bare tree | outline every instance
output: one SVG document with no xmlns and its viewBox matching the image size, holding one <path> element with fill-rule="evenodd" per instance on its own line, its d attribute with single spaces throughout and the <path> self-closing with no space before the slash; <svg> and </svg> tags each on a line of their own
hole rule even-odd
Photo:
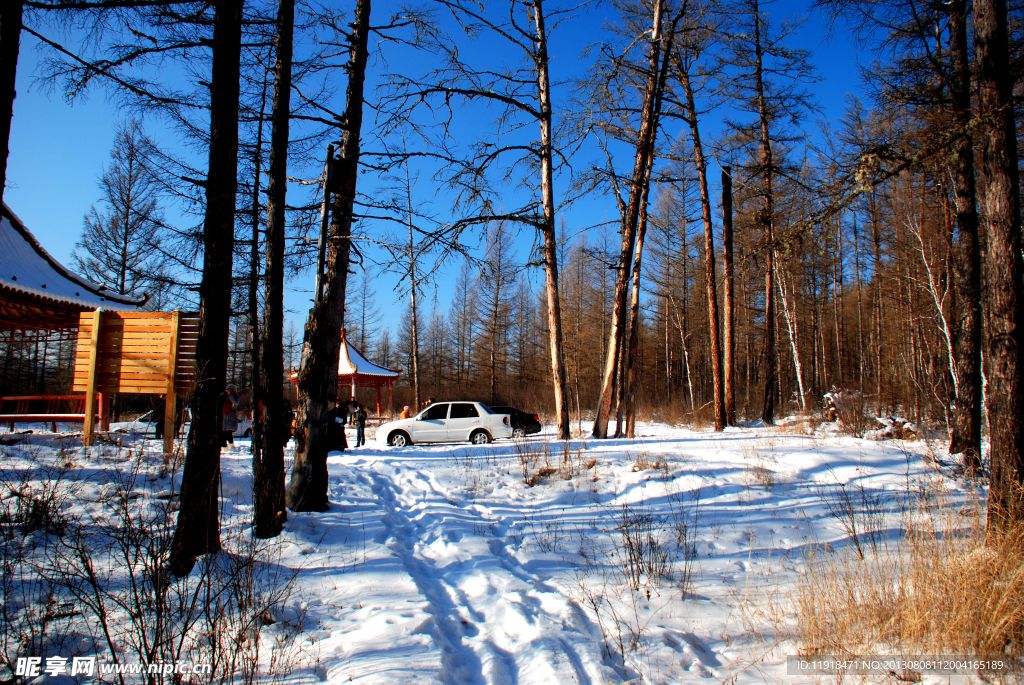
<svg viewBox="0 0 1024 685">
<path fill-rule="evenodd" d="M 955 145 L 955 160 L 951 170 L 956 211 L 956 224 L 960 250 L 959 259 L 959 289 L 960 323 L 956 338 L 956 353 L 953 371 L 956 377 L 956 398 L 950 448 L 950 454 L 964 453 L 964 464 L 973 472 L 981 468 L 982 383 L 981 362 L 981 338 L 982 328 L 981 251 L 978 241 L 978 220 L 977 216 L 973 141 L 970 132 L 971 118 L 971 72 L 968 51 L 966 0 L 953 0 L 948 3 L 950 59 L 951 64 L 950 83 L 954 126 L 962 132 Z"/>
<path fill-rule="evenodd" d="M 775 181 L 781 167 L 781 150 L 775 149 L 787 142 L 785 126 L 796 124 L 810 107 L 808 94 L 800 87 L 813 78 L 806 51 L 785 47 L 784 42 L 794 29 L 794 24 L 783 24 L 779 31 L 772 31 L 759 0 L 745 0 L 731 10 L 735 23 L 730 29 L 730 45 L 721 68 L 733 70 L 726 89 L 740 110 L 750 112 L 756 120 L 751 124 L 729 122 L 733 132 L 732 145 L 748 148 L 751 158 L 749 183 L 755 184 L 762 204 L 757 216 L 761 237 L 760 251 L 764 268 L 765 317 L 763 342 L 765 387 L 761 418 L 766 424 L 774 421 L 779 378 L 776 332 L 776 252 L 778 248 L 775 211 L 776 199 Z"/>
<path fill-rule="evenodd" d="M 543 1 L 511 2 L 507 20 L 491 19 L 490 8 L 468 0 L 439 0 L 472 38 L 484 31 L 525 56 L 528 67 L 493 70 L 468 64 L 461 59 L 458 45 L 452 39 L 438 38 L 431 46 L 442 58 L 444 66 L 421 79 L 392 74 L 395 85 L 389 107 L 393 119 L 403 126 L 419 104 L 441 99 L 450 113 L 452 100 L 487 102 L 501 107 L 495 134 L 521 128 L 523 120 L 538 124 L 539 138 L 519 144 L 497 145 L 486 142 L 474 147 L 467 158 L 446 150 L 441 154 L 449 171 L 445 181 L 461 192 L 456 202 L 466 208 L 468 216 L 456 222 L 456 229 L 505 219 L 533 227 L 541 234 L 552 380 L 558 437 L 568 439 L 569 426 L 558 278 L 556 215 L 553 176 L 556 162 L 563 154 L 555 139 L 548 52 L 548 31 Z M 495 191 L 488 185 L 490 173 L 500 167 L 504 180 L 514 168 L 523 165 L 540 171 L 540 198 L 522 207 L 503 211 L 494 211 Z M 524 26 L 516 11 L 517 7 L 525 9 L 529 24 Z M 569 14 L 563 9 L 551 14 L 559 20 Z M 450 133 L 450 122 L 443 127 Z"/>
<path fill-rule="evenodd" d="M 721 179 L 723 226 L 723 266 L 724 270 L 723 307 L 723 345 L 724 349 L 723 368 L 724 393 L 723 402 L 727 422 L 731 425 L 736 425 L 735 401 L 736 371 L 735 348 L 735 325 L 733 243 L 732 172 L 729 166 L 723 166 Z"/>
<path fill-rule="evenodd" d="M 987 396 L 991 446 L 991 482 L 988 513 L 989 531 L 995 533 L 1024 518 L 1024 415 L 1024 388 L 1021 383 L 1024 322 L 1021 243 L 1021 228 L 1017 148 L 1009 58 L 1007 6 L 1002 0 L 975 0 L 974 9 L 976 70 L 979 88 L 978 104 L 981 123 L 978 135 L 980 154 L 979 185 L 985 242 Z"/>
<path fill-rule="evenodd" d="M 146 160 L 152 146 L 138 121 L 134 119 L 117 126 L 110 163 L 99 179 L 103 209 L 93 206 L 85 217 L 83 233 L 72 255 L 73 264 L 85 276 L 119 294 L 139 295 L 164 288 L 167 281 L 166 262 L 161 249 L 163 218 L 159 200 L 158 185 L 147 167 Z"/>
<path fill-rule="evenodd" d="M 272 111 L 273 127 L 269 166 L 265 284 L 266 297 L 261 366 L 263 398 L 262 433 L 265 440 L 259 451 L 261 458 L 258 473 L 258 482 L 254 482 L 255 536 L 265 538 L 276 536 L 287 518 L 284 487 L 284 445 L 287 441 L 287 429 L 281 418 L 284 413 L 282 385 L 284 375 L 283 352 L 285 221 L 293 35 L 294 25 L 294 0 L 279 0 L 275 47 L 274 90 Z"/>
<path fill-rule="evenodd" d="M 705 50 L 708 32 L 697 29 L 690 40 L 684 42 L 672 52 L 676 74 L 683 91 L 682 116 L 689 128 L 698 180 L 705 239 L 705 264 L 709 330 L 711 339 L 711 357 L 714 401 L 715 431 L 723 431 L 727 423 L 726 405 L 723 386 L 722 359 L 722 344 L 720 338 L 711 198 L 708 188 L 706 159 L 700 133 L 698 112 L 691 77 L 695 62 Z M 732 361 L 730 352 L 727 358 Z"/>
<path fill-rule="evenodd" d="M 170 555 L 171 570 L 179 577 L 190 572 L 198 555 L 219 551 L 220 409 L 217 401 L 224 389 L 228 338 L 234 233 L 235 197 L 237 186 L 238 118 L 242 0 L 219 0 L 215 6 L 210 111 L 210 144 L 208 173 L 205 184 L 207 199 L 203 235 L 204 249 L 203 278 L 200 288 L 200 322 L 196 350 L 196 386 L 194 392 L 194 411 L 181 487 L 179 512 Z"/>
<path fill-rule="evenodd" d="M 676 25 L 685 11 L 685 5 L 669 24 L 669 31 L 665 35 L 663 15 L 664 5 L 663 0 L 656 0 L 652 10 L 652 26 L 649 40 L 646 79 L 635 148 L 634 163 L 628 198 L 622 208 L 621 247 L 617 269 L 612 314 L 611 330 L 604 368 L 601 396 L 592 432 L 596 438 L 605 438 L 616 387 L 622 387 L 615 379 L 620 373 L 620 360 L 623 356 L 627 317 L 626 304 L 630 266 L 635 260 L 639 221 L 649 185 L 662 97 L 665 88 L 667 59 L 670 53 Z M 616 432 L 621 432 L 621 424 Z"/>
<path fill-rule="evenodd" d="M 296 453 L 286 499 L 289 507 L 296 511 L 324 511 L 328 509 L 327 438 L 327 422 L 337 394 L 337 373 L 351 245 L 353 213 L 358 177 L 364 96 L 364 83 L 368 50 L 371 5 L 370 0 L 358 0 L 355 20 L 346 32 L 335 26 L 339 33 L 348 34 L 349 61 L 343 141 L 340 157 L 330 161 L 331 187 L 324 186 L 331 195 L 331 221 L 323 293 L 310 310 L 298 379 L 299 400 L 295 433 Z"/>
</svg>

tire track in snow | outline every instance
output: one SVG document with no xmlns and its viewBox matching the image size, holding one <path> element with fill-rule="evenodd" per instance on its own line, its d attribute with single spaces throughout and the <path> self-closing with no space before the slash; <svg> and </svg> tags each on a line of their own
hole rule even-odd
<svg viewBox="0 0 1024 685">
<path fill-rule="evenodd" d="M 385 477 L 378 473 L 371 473 L 374 491 L 382 502 L 386 510 L 385 523 L 391 536 L 395 541 L 392 547 L 397 553 L 404 568 L 428 603 L 427 611 L 432 617 L 431 635 L 442 651 L 441 681 L 447 684 L 483 683 L 482 665 L 474 650 L 462 641 L 466 632 L 456 607 L 444 583 L 435 578 L 437 570 L 415 554 L 416 526 L 403 512 L 397 501 L 393 487 Z"/>
<path fill-rule="evenodd" d="M 372 475 L 373 489 L 384 505 L 393 549 L 429 604 L 428 612 L 433 618 L 432 634 L 445 657 L 442 672 L 444 682 L 483 682 L 494 685 L 559 682 L 589 685 L 617 680 L 613 670 L 605 666 L 597 630 L 576 604 L 524 567 L 509 551 L 506 525 L 485 506 L 459 506 L 431 474 L 400 463 L 378 464 Z M 492 525 L 503 531 L 493 537 L 475 534 L 480 530 L 493 530 Z"/>
</svg>

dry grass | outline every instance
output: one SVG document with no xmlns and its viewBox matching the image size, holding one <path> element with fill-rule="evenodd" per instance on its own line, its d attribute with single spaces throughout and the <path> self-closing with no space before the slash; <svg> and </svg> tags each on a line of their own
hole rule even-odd
<svg viewBox="0 0 1024 685">
<path fill-rule="evenodd" d="M 638 452 L 631 468 L 632 472 L 638 472 L 646 470 L 652 470 L 662 468 L 662 460 L 657 456 L 653 457 L 647 450 L 642 450 Z"/>
<path fill-rule="evenodd" d="M 986 544 L 984 522 L 977 507 L 966 518 L 951 507 L 939 505 L 929 508 L 924 505 L 904 514 L 907 522 L 902 538 L 890 548 L 863 557 L 851 550 L 834 555 L 812 554 L 808 561 L 808 572 L 797 580 L 798 634 L 805 653 L 833 655 L 879 653 L 895 649 L 905 654 L 958 654 L 985 657 L 1021 656 L 1024 651 L 1024 524 L 989 539 Z"/>
<path fill-rule="evenodd" d="M 587 456 L 585 443 L 568 440 L 555 443 L 547 441 L 531 441 L 523 440 L 516 442 L 516 454 L 521 470 L 524 483 L 531 487 L 535 487 L 557 473 L 562 480 L 572 480 L 598 465 L 596 460 Z M 560 458 L 554 456 L 557 450 L 561 450 Z M 592 479 L 597 481 L 597 473 L 595 469 Z"/>
<path fill-rule="evenodd" d="M 776 472 L 763 461 L 755 463 L 744 468 L 747 479 L 750 484 L 758 483 L 768 490 L 772 490 L 777 483 L 777 479 Z"/>
</svg>

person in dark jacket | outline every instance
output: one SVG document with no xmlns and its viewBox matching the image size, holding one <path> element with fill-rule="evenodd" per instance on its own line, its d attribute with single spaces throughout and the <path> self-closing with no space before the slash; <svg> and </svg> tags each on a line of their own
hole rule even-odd
<svg viewBox="0 0 1024 685">
<path fill-rule="evenodd" d="M 334 409 L 330 412 L 328 426 L 328 451 L 344 451 L 347 447 L 347 442 L 345 434 L 345 425 L 348 419 L 348 411 L 347 406 L 338 399 L 336 399 Z"/>
<path fill-rule="evenodd" d="M 166 403 L 166 396 L 160 396 L 152 412 L 154 427 L 155 439 L 160 440 L 163 438 Z"/>
<path fill-rule="evenodd" d="M 289 400 L 284 398 L 282 409 L 282 437 L 283 445 L 286 447 L 292 436 L 292 428 L 294 421 L 295 413 Z"/>
<path fill-rule="evenodd" d="M 356 404 L 357 409 L 353 416 L 353 420 L 356 428 L 356 447 L 364 445 L 365 441 L 364 433 L 365 429 L 365 424 L 368 417 L 366 411 L 361 407 L 363 406 Z"/>
</svg>

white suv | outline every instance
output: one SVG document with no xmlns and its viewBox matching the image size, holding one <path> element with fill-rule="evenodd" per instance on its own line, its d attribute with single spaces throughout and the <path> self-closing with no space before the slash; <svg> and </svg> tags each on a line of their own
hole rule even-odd
<svg viewBox="0 0 1024 685">
<path fill-rule="evenodd" d="M 486 444 L 495 439 L 513 437 L 509 414 L 494 414 L 485 404 L 466 402 L 445 402 L 432 404 L 412 418 L 388 422 L 380 426 L 376 433 L 376 441 L 399 447 L 421 442 L 455 442 L 468 441 L 474 444 Z"/>
</svg>

